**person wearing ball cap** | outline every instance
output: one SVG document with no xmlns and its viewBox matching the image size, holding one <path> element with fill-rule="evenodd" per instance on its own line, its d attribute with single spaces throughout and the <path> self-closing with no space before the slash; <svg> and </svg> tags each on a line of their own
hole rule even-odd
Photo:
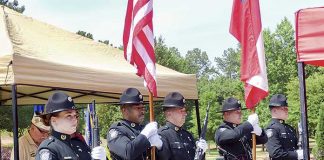
<svg viewBox="0 0 324 160">
<path fill-rule="evenodd" d="M 23 136 L 19 138 L 19 157 L 20 159 L 29 160 L 35 160 L 35 158 L 38 146 L 40 145 L 42 141 L 46 139 L 49 135 L 50 127 L 44 124 L 44 120 L 34 114 L 33 118 L 32 118 L 30 126 L 28 130 Z M 12 148 L 11 156 L 11 160 L 15 159 L 14 158 L 14 152 Z"/>
<path fill-rule="evenodd" d="M 269 105 L 270 110 L 272 118 L 267 128 L 266 129 L 266 133 L 268 137 L 268 141 L 266 144 L 267 150 L 269 154 L 270 159 L 275 160 L 284 160 L 282 159 L 292 160 L 303 159 L 303 150 L 298 148 L 297 143 L 298 145 L 298 139 L 296 135 L 295 129 L 291 126 L 285 123 L 285 121 L 288 117 L 288 107 L 287 98 L 282 94 L 276 94 L 271 97 Z"/>
<path fill-rule="evenodd" d="M 142 94 L 135 88 L 127 88 L 121 95 L 119 104 L 121 105 L 120 109 L 122 113 L 123 119 L 111 125 L 107 134 L 107 142 L 110 153 L 112 160 L 146 160 L 148 155 L 147 151 L 151 146 L 155 146 L 158 148 L 162 146 L 162 142 L 160 138 L 157 133 L 157 122 L 151 122 L 144 126 L 142 124 L 144 120 L 145 109 Z"/>
<path fill-rule="evenodd" d="M 195 151 L 197 147 L 201 148 L 204 153 L 207 149 L 207 144 L 205 140 L 201 139 L 196 142 L 191 133 L 188 132 L 183 126 L 186 120 L 187 112 L 186 113 L 185 99 L 181 93 L 177 92 L 170 92 L 165 98 L 163 104 L 163 109 L 166 120 L 166 124 L 164 126 L 160 127 L 158 132 L 163 142 L 163 146 L 160 148 L 158 148 L 157 155 L 157 159 L 162 160 L 193 160 L 195 156 Z"/>
<path fill-rule="evenodd" d="M 225 160 L 239 159 L 240 160 L 252 160 L 252 153 L 251 149 L 252 143 L 252 133 L 256 133 L 256 140 L 257 144 L 263 144 L 267 142 L 267 137 L 265 133 L 259 126 L 258 115 L 254 113 L 248 116 L 248 120 L 241 124 L 242 118 L 241 108 L 241 104 L 236 98 L 230 97 L 224 101 L 221 112 L 223 113 L 223 122 L 216 131 L 215 136 L 215 140 L 217 145 L 219 146 L 220 154 L 223 155 Z"/>
<path fill-rule="evenodd" d="M 58 91 L 50 96 L 45 107 L 45 112 L 39 116 L 44 118 L 46 123 L 50 125 L 52 130 L 51 132 L 51 136 L 42 142 L 38 148 L 36 160 L 60 160 L 64 159 L 83 160 L 95 159 L 104 160 L 106 159 L 106 155 L 104 147 L 99 146 L 92 149 L 92 151 L 88 148 L 85 142 L 78 145 L 73 145 L 76 143 L 71 141 L 71 136 L 75 134 L 77 127 L 79 114 L 78 113 L 72 98 L 63 92 Z"/>
</svg>

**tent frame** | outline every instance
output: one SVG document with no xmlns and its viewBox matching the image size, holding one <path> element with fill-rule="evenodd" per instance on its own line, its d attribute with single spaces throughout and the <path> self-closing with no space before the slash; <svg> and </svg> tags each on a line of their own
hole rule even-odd
<svg viewBox="0 0 324 160">
<path fill-rule="evenodd" d="M 20 98 L 28 97 L 28 96 L 36 98 L 43 100 L 47 100 L 47 98 L 36 96 L 34 96 L 41 93 L 50 92 L 56 90 L 68 91 L 78 93 L 80 93 L 80 95 L 71 98 L 79 98 L 83 96 L 89 95 L 100 96 L 106 98 L 111 98 L 120 99 L 115 97 L 109 96 L 99 95 L 100 92 L 92 91 L 77 90 L 73 89 L 65 88 L 50 87 L 50 89 L 43 91 L 33 93 L 29 94 L 25 94 L 17 91 L 17 85 L 19 84 L 12 84 L 11 87 L 11 91 L 0 87 L 0 91 L 9 92 L 11 92 L 11 99 L 8 99 L 0 100 L 0 104 L 8 100 L 12 100 L 12 107 L 13 127 L 13 137 L 14 145 L 13 149 L 14 153 L 14 158 L 15 160 L 19 160 L 19 153 L 18 132 L 18 108 L 17 99 Z M 199 112 L 199 100 L 197 99 L 193 101 L 195 102 L 195 108 L 197 124 L 198 135 L 202 134 L 201 133 L 200 113 Z M 45 86 L 31 85 L 25 85 L 28 86 L 32 86 L 43 87 Z"/>
<path fill-rule="evenodd" d="M 300 116 L 301 120 L 302 132 L 303 134 L 299 136 L 302 136 L 302 147 L 304 154 L 304 159 L 308 160 L 310 159 L 309 148 L 309 141 L 308 134 L 309 136 L 308 129 L 308 124 L 307 105 L 306 93 L 305 74 L 305 66 L 304 62 L 298 62 L 298 71 L 300 94 Z"/>
</svg>

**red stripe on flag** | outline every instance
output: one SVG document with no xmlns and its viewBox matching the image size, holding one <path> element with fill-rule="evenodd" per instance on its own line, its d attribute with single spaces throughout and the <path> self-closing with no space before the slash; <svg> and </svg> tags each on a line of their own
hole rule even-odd
<svg viewBox="0 0 324 160">
<path fill-rule="evenodd" d="M 156 83 L 153 77 L 149 71 L 148 70 L 143 60 L 139 54 L 135 49 L 133 53 L 134 61 L 138 62 L 135 64 L 137 64 L 138 72 L 137 74 L 139 75 L 143 75 L 144 78 L 147 83 L 147 86 L 150 91 L 152 91 L 153 95 L 155 94 L 153 93 L 157 93 L 156 84 Z"/>
<path fill-rule="evenodd" d="M 234 0 L 233 3 L 232 14 L 230 28 L 230 33 L 240 42 L 242 47 L 241 62 L 241 79 L 244 83 L 245 97 L 246 106 L 249 108 L 252 108 L 257 105 L 258 102 L 268 95 L 268 85 L 265 66 L 265 62 L 263 46 L 261 18 L 260 14 L 259 1 L 257 0 Z"/>
<path fill-rule="evenodd" d="M 134 34 L 133 32 L 134 38 L 138 33 L 139 32 L 147 25 L 148 25 L 149 21 L 149 20 L 153 18 L 153 11 L 150 12 L 137 23 L 134 29 Z"/>
<path fill-rule="evenodd" d="M 126 52 L 127 54 L 127 45 L 129 40 L 130 32 L 131 25 L 132 21 L 133 2 L 134 1 L 130 0 L 128 2 L 126 13 L 124 29 L 123 36 L 123 40 L 124 52 L 124 56 L 127 60 Z"/>
<path fill-rule="evenodd" d="M 135 14 L 136 15 L 138 11 L 150 1 L 151 0 L 141 0 L 137 1 L 137 3 L 135 5 L 133 11 L 134 9 L 133 14 L 134 12 L 133 19 Z"/>
<path fill-rule="evenodd" d="M 138 38 L 140 39 L 142 43 L 145 47 L 147 52 L 150 53 L 154 53 L 154 48 L 150 43 L 147 38 L 144 32 L 142 30 L 140 33 L 139 31 Z M 150 54 L 148 55 L 149 57 L 153 62 L 153 63 L 157 62 L 155 60 L 155 55 Z"/>
<path fill-rule="evenodd" d="M 125 19 L 125 23 L 123 39 L 124 51 L 124 55 L 125 59 L 137 69 L 137 75 L 143 77 L 146 83 L 146 86 L 153 95 L 157 97 L 157 92 L 155 74 L 155 58 L 153 42 L 154 40 L 152 20 L 153 16 L 153 8 L 152 0 L 138 0 L 133 9 L 133 0 L 129 0 Z"/>
</svg>

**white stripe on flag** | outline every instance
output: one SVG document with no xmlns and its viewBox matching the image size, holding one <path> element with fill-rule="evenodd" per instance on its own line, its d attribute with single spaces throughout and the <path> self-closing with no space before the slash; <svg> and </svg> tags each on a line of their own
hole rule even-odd
<svg viewBox="0 0 324 160">
<path fill-rule="evenodd" d="M 151 59 L 148 55 L 147 51 L 146 50 L 143 45 L 137 37 L 135 37 L 134 40 L 134 45 L 138 53 L 141 57 L 141 58 L 143 61 L 147 69 L 152 76 L 153 76 L 154 80 L 156 80 L 155 77 L 155 68 L 154 64 Z"/>
<path fill-rule="evenodd" d="M 268 91 L 268 85 L 267 74 L 265 61 L 265 57 L 262 33 L 262 30 L 261 33 L 259 35 L 256 46 L 257 50 L 259 65 L 260 69 L 260 73 L 259 74 L 252 77 L 248 80 L 247 79 L 247 83 L 251 85 L 261 89 L 265 91 Z"/>
<path fill-rule="evenodd" d="M 138 22 L 149 13 L 153 10 L 152 2 L 153 4 L 152 0 L 151 0 L 143 6 L 141 8 L 136 14 L 133 21 L 135 25 L 136 23 L 136 26 Z"/>
<path fill-rule="evenodd" d="M 143 29 L 144 34 L 145 32 L 146 37 L 154 37 L 154 35 L 152 31 L 148 25 L 146 25 Z M 154 49 L 154 39 L 150 38 L 148 38 L 149 43 L 150 41 L 151 47 L 152 45 Z"/>
</svg>

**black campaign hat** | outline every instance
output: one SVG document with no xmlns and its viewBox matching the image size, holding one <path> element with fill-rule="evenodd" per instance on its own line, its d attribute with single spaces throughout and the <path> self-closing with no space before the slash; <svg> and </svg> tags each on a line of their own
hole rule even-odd
<svg viewBox="0 0 324 160">
<path fill-rule="evenodd" d="M 119 104 L 123 105 L 124 104 L 141 104 L 145 103 L 143 101 L 143 97 L 141 93 L 135 88 L 127 88 L 122 94 L 120 98 L 120 100 Z"/>
<path fill-rule="evenodd" d="M 269 106 L 270 108 L 273 107 L 288 107 L 287 98 L 286 99 L 285 95 L 281 94 L 276 94 L 272 96 L 270 100 Z"/>
<path fill-rule="evenodd" d="M 168 94 L 164 99 L 163 105 L 161 106 L 166 107 L 184 107 L 185 105 L 185 99 L 182 94 L 181 94 L 178 92 L 172 92 Z"/>
<path fill-rule="evenodd" d="M 77 109 L 75 106 L 74 102 L 73 102 L 72 98 L 63 92 L 58 91 L 51 95 L 48 100 L 46 105 L 45 106 L 45 113 L 42 115 L 46 115 L 50 114 L 67 110 L 73 110 Z"/>
<path fill-rule="evenodd" d="M 241 105 L 240 101 L 232 97 L 231 97 L 227 99 L 226 99 L 223 104 L 222 106 L 222 110 L 219 112 L 224 112 L 238 110 L 243 110 Z"/>
</svg>

